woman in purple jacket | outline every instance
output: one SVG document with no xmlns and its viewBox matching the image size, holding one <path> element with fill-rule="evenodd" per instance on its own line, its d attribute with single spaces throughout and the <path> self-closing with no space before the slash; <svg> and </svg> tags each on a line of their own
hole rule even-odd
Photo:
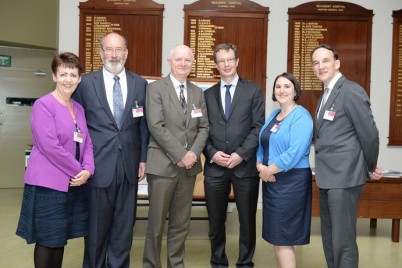
<svg viewBox="0 0 402 268">
<path fill-rule="evenodd" d="M 87 221 L 86 182 L 94 172 L 93 146 L 88 131 L 84 111 L 81 105 L 74 101 L 71 97 L 81 80 L 82 66 L 78 57 L 74 53 L 65 52 L 57 55 L 53 58 L 52 65 L 53 79 L 55 83 L 55 90 L 35 101 L 30 119 L 32 131 L 33 146 L 24 177 L 25 186 L 20 217 L 16 233 L 30 243 L 36 243 L 34 251 L 34 261 L 35 267 L 61 267 L 63 258 L 64 247 L 69 239 L 87 235 Z"/>
</svg>

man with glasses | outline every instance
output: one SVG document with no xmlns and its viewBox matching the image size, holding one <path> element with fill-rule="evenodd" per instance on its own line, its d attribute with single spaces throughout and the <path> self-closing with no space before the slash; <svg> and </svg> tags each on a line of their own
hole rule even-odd
<svg viewBox="0 0 402 268">
<path fill-rule="evenodd" d="M 206 159 L 204 167 L 204 180 L 205 194 L 209 220 L 209 234 L 212 252 L 210 262 L 212 267 L 228 267 L 229 263 L 225 251 L 226 238 L 225 229 L 226 214 L 231 186 L 233 187 L 240 225 L 239 254 L 236 265 L 238 267 L 254 267 L 252 260 L 255 249 L 256 237 L 256 213 L 260 181 L 256 167 L 256 150 L 258 146 L 258 134 L 264 122 L 265 110 L 261 87 L 249 81 L 240 78 L 237 73 L 237 67 L 239 63 L 237 48 L 234 44 L 219 44 L 214 51 L 214 58 L 215 64 L 221 76 L 221 81 L 205 91 L 205 97 L 209 119 L 210 132 L 203 152 Z"/>
<path fill-rule="evenodd" d="M 110 33 L 100 40 L 100 53 L 103 64 L 103 69 L 83 76 L 80 84 L 73 97 L 84 107 L 89 131 L 93 142 L 96 171 L 89 183 L 89 208 L 89 234 L 85 239 L 85 249 L 83 267 L 129 267 L 134 224 L 136 216 L 137 192 L 137 182 L 145 177 L 145 166 L 149 136 L 149 132 L 145 115 L 145 102 L 146 80 L 124 68 L 128 53 L 125 37 L 115 33 Z"/>
</svg>

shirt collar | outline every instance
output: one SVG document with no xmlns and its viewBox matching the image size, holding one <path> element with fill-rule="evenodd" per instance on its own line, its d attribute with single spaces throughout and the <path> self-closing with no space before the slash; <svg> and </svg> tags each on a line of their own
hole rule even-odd
<svg viewBox="0 0 402 268">
<path fill-rule="evenodd" d="M 104 77 L 106 77 L 112 79 L 113 79 L 115 75 L 113 74 L 108 71 L 103 67 L 103 73 Z M 123 69 L 117 76 L 121 77 L 120 78 L 120 80 L 124 78 L 125 78 L 126 74 L 125 69 Z"/>
<path fill-rule="evenodd" d="M 181 83 L 171 74 L 169 75 L 175 89 L 179 87 L 181 84 L 182 86 L 182 83 Z M 185 89 L 187 89 L 186 81 L 183 83 Z"/>
<path fill-rule="evenodd" d="M 338 80 L 342 75 L 340 72 L 336 74 L 328 85 L 327 88 L 331 89 L 330 90 L 330 92 L 335 85 Z"/>
<path fill-rule="evenodd" d="M 231 83 L 227 83 L 222 80 L 221 81 L 221 88 L 225 87 L 224 86 L 229 84 L 233 86 L 233 88 L 236 87 L 237 83 L 238 83 L 239 77 L 237 74 L 236 76 Z"/>
</svg>

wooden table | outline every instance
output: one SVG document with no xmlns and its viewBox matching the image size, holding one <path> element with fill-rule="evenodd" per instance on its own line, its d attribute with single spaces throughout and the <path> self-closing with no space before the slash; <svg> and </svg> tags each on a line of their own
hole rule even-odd
<svg viewBox="0 0 402 268">
<path fill-rule="evenodd" d="M 391 238 L 393 242 L 399 242 L 400 230 L 400 219 L 402 219 L 402 178 L 387 178 L 385 177 L 380 180 L 367 182 L 363 189 L 362 195 L 359 203 L 358 218 L 370 218 L 370 228 L 376 228 L 377 222 L 377 218 L 392 219 L 392 227 Z M 313 195 L 312 216 L 320 216 L 319 207 L 319 190 L 315 182 L 315 178 L 313 175 Z"/>
</svg>

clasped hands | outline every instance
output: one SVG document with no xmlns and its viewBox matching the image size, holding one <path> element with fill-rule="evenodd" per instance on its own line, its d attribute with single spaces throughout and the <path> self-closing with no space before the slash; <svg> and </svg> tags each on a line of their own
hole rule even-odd
<svg viewBox="0 0 402 268">
<path fill-rule="evenodd" d="M 81 170 L 78 174 L 71 178 L 70 179 L 70 186 L 74 187 L 78 186 L 82 186 L 80 185 L 85 184 L 91 175 L 91 173 L 87 170 Z"/>
<path fill-rule="evenodd" d="M 269 172 L 268 166 L 266 166 L 259 162 L 257 162 L 256 167 L 259 173 L 259 178 L 265 182 L 275 182 L 276 180 L 275 176 Z"/>
<path fill-rule="evenodd" d="M 229 155 L 221 151 L 217 151 L 212 158 L 213 162 L 221 166 L 231 169 L 235 167 L 240 164 L 243 160 L 243 158 L 241 157 L 235 152 Z"/>
<path fill-rule="evenodd" d="M 190 151 L 188 151 L 183 157 L 182 159 L 177 162 L 177 165 L 182 168 L 190 169 L 196 164 L 197 160 L 197 158 L 194 152 Z"/>
</svg>

